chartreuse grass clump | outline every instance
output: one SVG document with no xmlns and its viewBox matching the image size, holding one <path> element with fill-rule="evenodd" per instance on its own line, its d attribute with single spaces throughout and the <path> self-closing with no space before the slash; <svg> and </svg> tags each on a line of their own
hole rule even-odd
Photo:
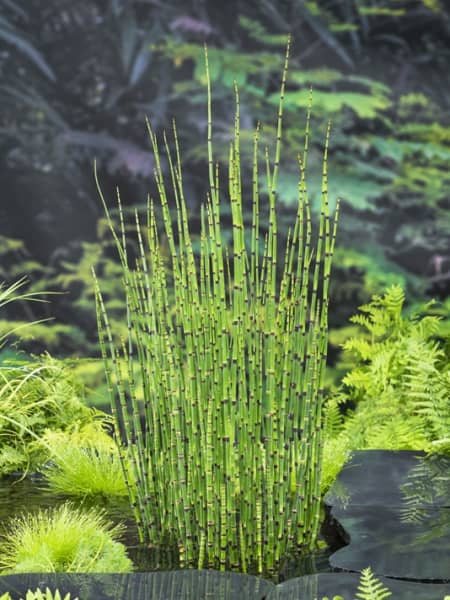
<svg viewBox="0 0 450 600">
<path fill-rule="evenodd" d="M 323 378 L 327 347 L 328 290 L 336 227 L 330 220 L 327 187 L 326 147 L 323 168 L 322 198 L 317 240 L 315 245 L 305 176 L 309 131 L 309 109 L 307 116 L 305 146 L 300 157 L 297 214 L 284 249 L 279 247 L 276 202 L 282 135 L 282 117 L 287 65 L 287 57 L 282 79 L 273 164 L 266 149 L 263 165 L 269 196 L 260 198 L 259 127 L 254 134 L 251 196 L 253 221 L 248 229 L 244 222 L 240 148 L 239 99 L 236 89 L 236 114 L 228 168 L 228 199 L 231 209 L 233 235 L 231 248 L 225 248 L 221 217 L 225 193 L 220 186 L 219 166 L 214 163 L 212 144 L 211 94 L 208 75 L 208 128 L 209 194 L 201 212 L 199 254 L 194 251 L 184 196 L 180 152 L 174 125 L 175 155 L 171 153 L 165 136 L 164 145 L 171 181 L 169 190 L 163 174 L 157 137 L 148 125 L 156 164 L 155 176 L 163 218 L 163 228 L 157 225 L 153 200 L 149 199 L 145 224 L 136 210 L 137 258 L 130 257 L 120 200 L 121 225 L 118 232 L 101 195 L 122 264 L 128 320 L 128 340 L 115 344 L 102 297 L 97 285 L 97 303 L 100 338 L 112 400 L 121 455 L 130 461 L 133 475 L 128 478 L 130 494 L 142 542 L 178 545 L 182 564 L 263 572 L 273 571 L 286 554 L 313 547 L 320 522 L 320 475 L 321 471 Z M 143 394 L 144 421 L 139 416 L 138 392 Z M 167 265 L 162 237 L 171 251 Z M 144 389 L 137 389 L 138 373 Z M 174 222 L 168 200 L 173 202 Z M 276 278 L 280 266 L 281 284 Z"/>
<path fill-rule="evenodd" d="M 65 503 L 55 508 L 42 509 L 33 514 L 27 514 L 12 520 L 1 541 L 0 570 L 1 574 L 65 572 L 87 573 L 91 572 L 106 573 L 128 572 L 132 570 L 132 564 L 126 553 L 125 546 L 116 540 L 123 530 L 121 526 L 112 526 L 97 509 L 83 510 L 77 509 L 69 503 Z"/>
<path fill-rule="evenodd" d="M 48 450 L 51 459 L 41 470 L 45 477 L 49 489 L 56 493 L 81 497 L 100 497 L 108 501 L 113 501 L 119 497 L 124 497 L 128 495 L 123 469 L 117 448 L 112 438 L 99 426 L 92 424 L 69 434 L 62 432 L 48 431 L 43 437 L 42 442 Z"/>
</svg>

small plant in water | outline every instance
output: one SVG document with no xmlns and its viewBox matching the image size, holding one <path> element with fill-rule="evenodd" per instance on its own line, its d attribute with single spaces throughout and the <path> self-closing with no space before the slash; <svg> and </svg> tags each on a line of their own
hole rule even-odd
<svg viewBox="0 0 450 600">
<path fill-rule="evenodd" d="M 85 434 L 86 427 L 80 432 L 68 433 L 49 431 L 43 436 L 42 442 L 50 453 L 51 461 L 41 468 L 50 489 L 56 493 L 79 497 L 101 496 L 108 500 L 127 495 L 127 489 L 120 459 L 116 446 L 111 438 L 97 426 L 91 428 L 90 434 Z"/>
<path fill-rule="evenodd" d="M 184 196 L 180 152 L 174 124 L 175 156 L 171 155 L 165 135 L 164 142 L 171 179 L 171 192 L 166 189 L 156 135 L 149 129 L 156 165 L 155 173 L 172 267 L 168 270 L 152 199 L 148 201 L 146 225 L 135 212 L 139 254 L 135 261 L 128 256 L 123 215 L 119 196 L 120 230 L 116 230 L 99 186 L 99 190 L 122 264 L 128 319 L 128 341 L 115 345 L 101 294 L 97 285 L 97 309 L 101 344 L 111 396 L 121 456 L 132 464 L 132 476 L 128 479 L 130 495 L 142 542 L 177 544 L 182 564 L 272 572 L 286 554 L 314 546 L 320 520 L 323 378 L 327 347 L 328 290 L 337 219 L 330 223 L 327 184 L 327 135 L 323 167 L 322 199 L 317 244 L 313 247 L 311 215 L 305 176 L 310 122 L 308 109 L 304 150 L 299 160 L 298 212 L 283 252 L 278 247 L 276 199 L 281 148 L 283 103 L 288 57 L 283 71 L 273 165 L 266 149 L 264 167 L 268 191 L 267 211 L 260 201 L 259 127 L 255 130 L 253 147 L 252 222 L 248 232 L 243 221 L 243 183 L 241 177 L 239 99 L 237 91 L 234 138 L 230 145 L 228 183 L 233 229 L 232 249 L 225 248 L 221 228 L 222 193 L 219 183 L 219 166 L 214 164 L 212 142 L 211 95 L 206 54 L 208 90 L 208 151 L 210 192 L 202 209 L 199 257 L 194 253 Z M 142 376 L 145 422 L 140 421 L 136 371 Z M 283 255 L 281 284 L 277 285 L 277 268 Z M 174 200 L 175 227 L 169 206 L 169 196 Z"/>
<path fill-rule="evenodd" d="M 113 526 L 106 521 L 102 513 L 94 509 L 86 511 L 74 508 L 69 502 L 52 509 L 40 510 L 34 514 L 28 514 L 11 520 L 8 529 L 1 542 L 0 567 L 1 574 L 65 572 L 85 573 L 92 572 L 107 573 L 128 572 L 132 570 L 132 564 L 125 551 L 125 546 L 116 540 L 122 531 L 121 526 Z"/>
</svg>

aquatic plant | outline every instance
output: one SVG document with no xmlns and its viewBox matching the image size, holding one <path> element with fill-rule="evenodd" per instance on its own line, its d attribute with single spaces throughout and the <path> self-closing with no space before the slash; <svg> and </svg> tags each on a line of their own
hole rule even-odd
<svg viewBox="0 0 450 600">
<path fill-rule="evenodd" d="M 57 507 L 39 510 L 35 513 L 23 515 L 10 520 L 7 531 L 2 535 L 2 552 L 0 556 L 0 570 L 2 574 L 68 572 L 86 573 L 90 572 L 107 573 L 128 572 L 132 570 L 131 560 L 127 556 L 125 546 L 116 540 L 124 529 L 120 526 L 112 526 L 105 518 L 103 513 L 97 509 L 83 510 L 75 508 L 71 503 L 67 502 Z"/>
<path fill-rule="evenodd" d="M 276 195 L 281 150 L 283 103 L 288 55 L 282 77 L 275 149 L 272 165 L 267 148 L 264 157 L 269 207 L 260 202 L 258 126 L 253 139 L 253 181 L 248 190 L 241 180 L 239 98 L 236 86 L 236 115 L 229 155 L 228 189 L 233 231 L 231 250 L 226 247 L 221 226 L 222 199 L 219 166 L 213 162 L 211 92 L 206 54 L 208 105 L 207 141 L 210 191 L 201 212 L 201 237 L 196 261 L 188 222 L 177 133 L 174 124 L 175 158 L 170 153 L 166 136 L 163 140 L 171 177 L 171 188 L 168 192 L 162 171 L 158 140 L 148 123 L 156 167 L 155 173 L 164 224 L 163 233 L 157 226 L 153 199 L 148 201 L 146 226 L 135 212 L 139 253 L 135 260 L 129 255 L 123 217 L 117 232 L 99 185 L 99 191 L 122 264 L 127 310 L 128 340 L 115 345 L 100 291 L 97 287 L 97 308 L 101 346 L 111 395 L 120 452 L 132 464 L 132 475 L 127 480 L 141 540 L 155 544 L 164 542 L 178 545 L 181 563 L 262 571 L 274 570 L 285 553 L 313 547 L 319 526 L 323 380 L 327 343 L 328 288 L 337 221 L 330 222 L 327 186 L 327 135 L 323 161 L 322 198 L 317 244 L 313 250 L 312 224 L 305 175 L 308 146 L 310 112 L 308 108 L 304 151 L 300 159 L 297 215 L 284 250 L 278 249 Z M 248 192 L 252 198 L 252 223 L 248 230 L 242 216 L 243 195 Z M 135 373 L 141 374 L 144 421 L 140 417 Z M 169 267 L 160 240 L 164 234 L 170 250 Z M 173 197 L 176 216 L 173 226 L 168 198 Z M 277 286 L 277 270 L 283 255 L 281 284 Z"/>
<path fill-rule="evenodd" d="M 100 496 L 108 500 L 128 495 L 121 463 L 117 448 L 111 437 L 98 426 L 91 425 L 77 432 L 69 433 L 50 431 L 43 436 L 42 442 L 49 452 L 50 460 L 42 469 L 49 489 L 57 493 L 81 497 Z"/>
</svg>

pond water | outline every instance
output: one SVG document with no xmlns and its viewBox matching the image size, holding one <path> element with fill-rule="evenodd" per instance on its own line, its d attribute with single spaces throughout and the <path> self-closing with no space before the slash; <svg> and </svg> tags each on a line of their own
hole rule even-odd
<svg viewBox="0 0 450 600">
<path fill-rule="evenodd" d="M 29 589 L 48 586 L 84 600 L 251 600 L 310 600 L 340 594 L 346 599 L 355 597 L 359 580 L 358 571 L 370 566 L 376 575 L 392 592 L 396 600 L 441 600 L 450 593 L 450 457 L 433 456 L 427 459 L 421 452 L 364 451 L 354 453 L 325 498 L 329 516 L 321 532 L 332 545 L 317 554 L 285 561 L 275 582 L 249 575 L 180 569 L 174 554 L 168 551 L 138 547 L 137 531 L 125 501 L 104 507 L 113 522 L 125 521 L 127 529 L 123 539 L 137 568 L 137 573 L 120 575 L 49 574 L 0 577 L 0 594 L 7 590 L 23 594 Z M 21 481 L 14 476 L 0 480 L 0 527 L 11 517 L 22 512 L 55 505 L 67 498 L 48 493 L 40 476 L 31 476 Z"/>
<path fill-rule="evenodd" d="M 75 504 L 79 505 L 81 501 L 52 493 L 46 489 L 43 478 L 37 474 L 32 474 L 23 479 L 19 474 L 0 479 L 0 533 L 3 527 L 7 527 L 8 520 L 25 512 L 55 506 L 69 499 Z M 176 551 L 166 548 L 150 548 L 140 545 L 136 526 L 126 499 L 113 502 L 100 503 L 113 523 L 124 523 L 126 528 L 121 540 L 128 547 L 128 553 L 134 564 L 137 572 L 141 572 L 180 569 Z M 310 554 L 299 557 L 286 558 L 276 576 L 271 575 L 267 578 L 283 581 L 295 577 L 323 572 L 331 571 L 329 558 L 333 551 L 344 543 L 340 538 L 338 532 L 332 529 L 329 525 L 325 527 L 327 539 L 331 542 L 331 546 Z M 87 507 L 94 503 L 85 501 L 83 505 Z M 100 506 L 97 500 L 95 505 Z"/>
</svg>

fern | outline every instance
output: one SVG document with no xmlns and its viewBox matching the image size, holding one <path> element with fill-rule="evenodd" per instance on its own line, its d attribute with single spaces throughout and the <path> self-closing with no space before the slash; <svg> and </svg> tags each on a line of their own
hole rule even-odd
<svg viewBox="0 0 450 600">
<path fill-rule="evenodd" d="M 361 307 L 360 313 L 350 320 L 359 326 L 361 332 L 344 343 L 344 359 L 349 365 L 353 356 L 353 368 L 343 377 L 342 384 L 338 391 L 339 397 L 348 403 L 355 405 L 355 410 L 348 413 L 339 434 L 348 440 L 349 447 L 354 448 L 412 449 L 444 452 L 449 451 L 450 407 L 448 400 L 450 393 L 450 369 L 445 347 L 449 337 L 438 316 L 415 314 L 407 318 L 403 315 L 404 293 L 400 286 L 391 286 L 383 296 L 375 295 L 371 302 Z M 325 428 L 332 436 L 336 415 L 336 408 L 330 403 L 325 416 Z M 429 311 L 430 303 L 422 308 Z M 443 340 L 436 341 L 439 335 Z"/>
<path fill-rule="evenodd" d="M 392 592 L 379 581 L 374 575 L 369 567 L 361 571 L 360 579 L 356 595 L 356 599 L 363 600 L 383 600 L 391 596 Z M 331 600 L 346 600 L 345 598 L 339 595 L 335 595 Z M 446 595 L 442 600 L 450 600 L 450 596 Z M 329 600 L 328 596 L 324 596 L 321 600 Z M 316 597 L 314 600 L 318 600 Z"/>
<path fill-rule="evenodd" d="M 43 592 L 39 587 L 34 591 L 28 590 L 24 599 L 22 597 L 21 600 L 71 600 L 71 596 L 68 592 L 63 597 L 57 588 L 53 593 L 48 587 Z M 11 596 L 8 592 L 0 596 L 0 600 L 12 600 Z M 73 600 L 78 600 L 78 598 L 74 598 Z"/>
<path fill-rule="evenodd" d="M 58 589 L 53 592 L 47 587 L 44 593 L 39 587 L 33 593 L 30 589 L 26 595 L 25 600 L 71 600 L 70 592 L 63 596 L 60 593 Z M 73 599 L 78 600 L 78 598 Z"/>
<path fill-rule="evenodd" d="M 369 566 L 368 568 L 362 570 L 360 580 L 356 597 L 362 600 L 383 600 L 393 594 L 377 579 L 376 579 Z"/>
</svg>

